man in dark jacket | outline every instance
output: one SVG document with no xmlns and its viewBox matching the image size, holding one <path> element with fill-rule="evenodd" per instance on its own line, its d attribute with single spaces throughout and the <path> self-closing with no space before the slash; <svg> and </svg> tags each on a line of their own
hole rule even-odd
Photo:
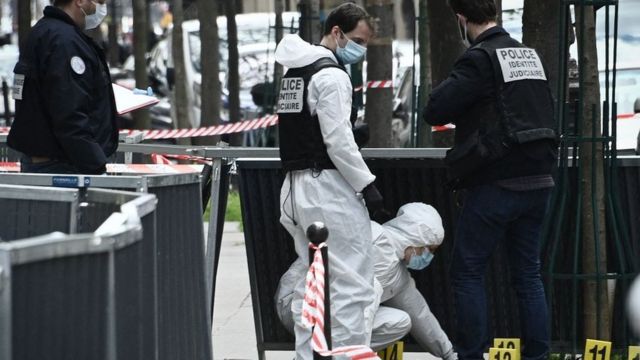
<svg viewBox="0 0 640 360">
<path fill-rule="evenodd" d="M 423 118 L 432 125 L 456 124 L 455 146 L 445 156 L 453 186 L 463 193 L 463 204 L 458 220 L 452 265 L 452 276 L 456 303 L 458 336 L 455 346 L 460 359 L 481 359 L 489 343 L 484 279 L 487 264 L 498 242 L 503 241 L 508 251 L 513 285 L 518 298 L 524 359 L 545 359 L 549 349 L 547 305 L 540 275 L 540 231 L 554 182 L 551 174 L 556 161 L 557 151 L 553 102 L 542 63 L 535 50 L 523 46 L 496 24 L 496 7 L 493 0 L 450 0 L 450 5 L 456 15 L 463 39 L 471 46 L 456 62 L 450 76 L 433 90 Z"/>
<path fill-rule="evenodd" d="M 14 70 L 15 76 L 13 95 L 16 102 L 16 116 L 8 138 L 8 145 L 23 154 L 21 164 L 23 172 L 100 174 L 105 172 L 107 160 L 117 149 L 116 109 L 108 68 L 103 51 L 93 40 L 84 34 L 82 30 L 96 28 L 106 16 L 106 0 L 54 0 L 53 5 L 45 7 L 44 16 L 32 29 Z"/>
</svg>

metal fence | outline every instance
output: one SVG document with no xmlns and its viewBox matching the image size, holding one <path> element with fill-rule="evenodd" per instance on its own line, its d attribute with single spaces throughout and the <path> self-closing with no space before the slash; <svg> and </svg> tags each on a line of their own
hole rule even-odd
<svg viewBox="0 0 640 360">
<path fill-rule="evenodd" d="M 159 199 L 156 211 L 155 242 L 142 244 L 145 253 L 155 254 L 141 260 L 139 265 L 146 275 L 140 279 L 126 279 L 131 282 L 140 281 L 149 287 L 156 287 L 158 297 L 151 299 L 136 300 L 149 306 L 147 313 L 143 315 L 146 320 L 156 320 L 157 335 L 152 331 L 140 334 L 140 338 L 125 338 L 120 340 L 141 346 L 136 351 L 148 352 L 157 343 L 157 359 L 198 359 L 207 360 L 212 358 L 211 335 L 211 321 L 205 279 L 205 256 L 200 177 L 196 174 L 141 175 L 131 176 L 85 176 L 81 175 L 63 176 L 44 174 L 0 174 L 0 183 L 36 186 L 65 186 L 78 187 L 82 192 L 99 188 L 126 190 L 153 194 Z M 94 205 L 82 213 L 111 211 L 107 205 Z M 79 216 L 76 226 L 81 229 L 91 226 L 90 219 Z M 139 257 L 140 253 L 132 253 L 128 256 Z"/>
<path fill-rule="evenodd" d="M 260 358 L 264 358 L 264 350 L 293 350 L 293 336 L 284 329 L 275 312 L 274 296 L 279 279 L 296 257 L 291 237 L 279 223 L 279 197 L 283 176 L 278 160 L 256 160 L 238 161 L 240 191 L 258 350 Z M 407 202 L 420 201 L 433 205 L 439 212 L 443 219 L 446 237 L 433 262 L 427 270 L 412 273 L 419 291 L 424 295 L 432 311 L 447 333 L 455 340 L 453 295 L 449 275 L 449 269 L 454 237 L 454 225 L 457 214 L 456 202 L 447 186 L 446 171 L 441 160 L 445 150 L 427 149 L 372 151 L 364 149 L 363 153 L 372 172 L 377 176 L 376 185 L 384 196 L 386 209 L 394 211 Z M 515 293 L 511 288 L 506 250 L 499 244 L 486 275 L 486 288 L 492 337 L 520 337 L 517 303 Z M 619 186 L 621 193 L 625 194 L 626 205 L 622 212 L 634 229 L 640 226 L 640 157 L 626 157 L 619 160 Z M 569 340 L 566 332 L 554 331 L 552 351 L 566 351 Z M 552 318 L 562 322 L 570 320 L 562 316 L 571 310 L 565 303 L 556 301 L 551 306 Z M 616 304 L 612 310 L 617 319 L 624 317 L 624 293 L 618 289 Z M 631 248 L 634 255 L 640 252 L 640 236 L 638 232 L 632 232 Z M 613 321 L 614 334 L 623 332 L 625 324 Z M 543 250 L 543 262 L 546 267 L 551 260 L 548 248 Z M 558 257 L 557 261 L 571 254 L 571 249 L 566 248 Z M 409 338 L 408 351 L 420 351 Z M 622 347 L 630 339 L 618 337 Z"/>
<path fill-rule="evenodd" d="M 0 134 L 0 162 L 15 162 L 19 161 L 19 154 L 14 150 L 13 150 L 7 146 L 6 140 L 7 138 L 7 134 Z"/>
<path fill-rule="evenodd" d="M 155 213 L 156 197 L 151 195 L 101 190 L 58 189 L 8 185 L 4 184 L 0 186 L 0 199 L 7 200 L 0 203 L 1 214 L 13 213 L 24 210 L 18 199 L 30 203 L 29 208 L 34 214 L 43 215 L 39 207 L 45 210 L 50 208 L 51 202 L 66 203 L 71 210 L 44 225 L 34 217 L 33 229 L 17 226 L 11 237 L 3 237 L 0 247 L 0 359 L 67 359 L 72 358 L 111 359 L 155 359 L 155 343 L 140 341 L 146 333 L 154 334 L 155 323 L 146 318 L 148 304 L 142 302 L 156 297 L 156 292 L 143 284 L 144 266 L 140 265 L 141 258 L 154 255 L 142 253 L 144 242 L 154 242 Z M 76 218 L 76 227 L 91 233 L 68 235 L 58 232 L 22 240 L 24 235 L 43 234 L 72 224 L 71 218 Z"/>
</svg>

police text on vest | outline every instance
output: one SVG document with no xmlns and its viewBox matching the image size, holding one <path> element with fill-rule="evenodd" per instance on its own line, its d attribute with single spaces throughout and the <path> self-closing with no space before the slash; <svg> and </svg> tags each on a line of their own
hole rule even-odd
<svg viewBox="0 0 640 360">
<path fill-rule="evenodd" d="M 278 100 L 277 113 L 298 113 L 303 110 L 304 92 L 304 81 L 302 77 L 298 77 L 294 78 L 283 78 L 281 82 L 281 87 Z"/>
<path fill-rule="evenodd" d="M 497 57 L 500 64 L 505 84 L 506 83 L 516 81 L 529 79 L 534 80 L 547 80 L 540 58 L 534 49 L 522 47 L 518 47 L 514 48 L 504 48 L 496 49 Z"/>
</svg>

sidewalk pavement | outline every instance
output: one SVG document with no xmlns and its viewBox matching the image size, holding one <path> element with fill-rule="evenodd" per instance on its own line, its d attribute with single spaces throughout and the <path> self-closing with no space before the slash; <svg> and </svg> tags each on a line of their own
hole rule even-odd
<svg viewBox="0 0 640 360">
<path fill-rule="evenodd" d="M 213 354 L 215 360 L 227 360 L 246 359 L 257 360 L 258 356 L 254 323 L 244 236 L 240 229 L 238 223 L 226 222 L 224 228 L 217 279 L 217 285 L 214 309 L 213 332 Z M 266 360 L 290 360 L 295 358 L 295 351 L 271 351 L 266 353 Z M 438 359 L 425 353 L 404 353 L 404 360 L 431 360 Z"/>
</svg>

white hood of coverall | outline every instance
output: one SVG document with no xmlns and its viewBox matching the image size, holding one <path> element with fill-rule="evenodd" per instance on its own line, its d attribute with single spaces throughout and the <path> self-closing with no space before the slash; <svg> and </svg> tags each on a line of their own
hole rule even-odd
<svg viewBox="0 0 640 360">
<path fill-rule="evenodd" d="M 441 217 L 433 207 L 422 203 L 409 203 L 400 208 L 395 218 L 381 225 L 371 221 L 374 243 L 374 270 L 377 278 L 385 291 L 382 298 L 383 302 L 394 295 L 394 291 L 397 287 L 405 284 L 409 279 L 408 271 L 402 271 L 406 266 L 404 259 L 405 249 L 412 246 L 417 247 L 440 245 L 444 237 L 444 230 Z"/>
<path fill-rule="evenodd" d="M 323 57 L 329 57 L 336 61 L 336 58 L 330 50 L 324 47 L 313 45 L 305 41 L 296 34 L 290 34 L 283 37 L 282 41 L 279 43 L 275 52 L 275 61 L 288 68 L 296 68 L 303 67 L 310 64 Z"/>
</svg>

